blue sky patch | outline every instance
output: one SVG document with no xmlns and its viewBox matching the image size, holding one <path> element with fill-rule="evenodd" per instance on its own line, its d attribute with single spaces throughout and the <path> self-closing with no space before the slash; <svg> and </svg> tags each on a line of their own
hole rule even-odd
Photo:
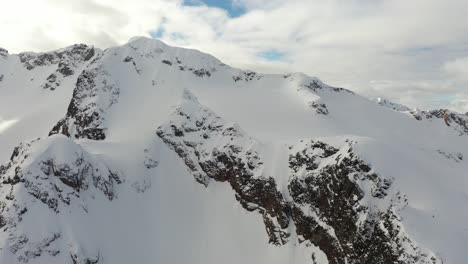
<svg viewBox="0 0 468 264">
<path fill-rule="evenodd" d="M 452 101 L 456 99 L 456 97 L 452 95 L 436 95 L 438 96 L 434 96 L 432 99 L 433 102 L 447 103 Z"/>
<path fill-rule="evenodd" d="M 161 28 L 156 31 L 154 31 L 150 32 L 150 36 L 154 38 L 161 39 L 164 33 L 164 30 Z"/>
<path fill-rule="evenodd" d="M 268 50 L 257 53 L 257 57 L 258 56 L 269 61 L 280 61 L 284 59 L 286 55 L 285 53 L 274 49 L 270 49 L 272 50 Z"/>
<path fill-rule="evenodd" d="M 240 6 L 234 5 L 232 0 L 184 0 L 183 5 L 190 6 L 197 6 L 206 5 L 206 6 L 218 8 L 226 10 L 230 17 L 238 17 L 246 13 L 246 9 Z"/>
</svg>

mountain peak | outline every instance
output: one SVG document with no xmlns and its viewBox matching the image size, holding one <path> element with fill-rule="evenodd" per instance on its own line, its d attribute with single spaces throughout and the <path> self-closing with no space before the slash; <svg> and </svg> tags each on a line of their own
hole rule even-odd
<svg viewBox="0 0 468 264">
<path fill-rule="evenodd" d="M 142 47 L 147 46 L 165 48 L 163 47 L 168 47 L 168 45 L 162 41 L 156 38 L 152 38 L 144 36 L 137 36 L 130 38 L 125 45 L 129 45 Z"/>
<path fill-rule="evenodd" d="M 460 208 L 466 208 L 468 140 L 468 116 L 443 110 L 416 111 L 382 98 L 372 101 L 345 89 L 329 86 L 317 78 L 300 73 L 264 74 L 230 67 L 208 54 L 194 50 L 169 46 L 157 39 L 137 36 L 125 44 L 102 51 L 85 45 L 75 45 L 55 52 L 12 55 L 5 60 L 0 57 L 0 120 L 16 120 L 0 132 L 0 263 L 94 263 L 98 264 L 149 263 L 264 263 L 325 264 L 393 263 L 434 264 L 462 264 L 468 257 L 466 246 L 468 214 Z"/>
</svg>

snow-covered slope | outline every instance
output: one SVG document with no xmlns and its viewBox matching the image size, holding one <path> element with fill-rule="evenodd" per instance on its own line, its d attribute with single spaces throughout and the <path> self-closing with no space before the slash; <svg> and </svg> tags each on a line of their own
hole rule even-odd
<svg viewBox="0 0 468 264">
<path fill-rule="evenodd" d="M 75 45 L 55 52 L 11 54 L 0 49 L 0 172 L 0 263 L 332 263 L 465 263 L 467 258 L 468 223 L 468 116 L 445 110 L 419 111 L 383 99 L 372 101 L 345 89 L 328 86 L 316 78 L 302 74 L 268 75 L 229 67 L 210 55 L 194 50 L 171 47 L 155 39 L 135 38 L 124 45 L 102 51 L 85 45 Z"/>
</svg>

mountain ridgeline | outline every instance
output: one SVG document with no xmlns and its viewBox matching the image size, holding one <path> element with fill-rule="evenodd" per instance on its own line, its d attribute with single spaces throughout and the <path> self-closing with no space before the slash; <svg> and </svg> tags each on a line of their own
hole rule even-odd
<svg viewBox="0 0 468 264">
<path fill-rule="evenodd" d="M 468 258 L 466 250 L 468 211 L 464 209 L 468 200 L 468 116 L 445 109 L 427 110 L 414 109 L 383 99 L 370 100 L 346 89 L 329 86 L 318 79 L 301 73 L 265 74 L 233 68 L 203 52 L 169 46 L 158 40 L 138 37 L 123 45 L 104 50 L 81 44 L 50 52 L 11 54 L 0 48 L 0 205 L 0 263 L 62 264 L 175 263 L 208 263 L 387 264 L 463 264 Z"/>
</svg>

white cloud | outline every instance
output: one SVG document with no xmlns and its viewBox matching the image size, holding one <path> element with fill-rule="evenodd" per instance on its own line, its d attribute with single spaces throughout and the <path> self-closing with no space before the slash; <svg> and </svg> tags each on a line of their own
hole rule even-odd
<svg viewBox="0 0 468 264">
<path fill-rule="evenodd" d="M 463 58 L 458 58 L 452 61 L 448 61 L 444 66 L 445 70 L 454 78 L 468 81 L 468 57 L 461 57 Z"/>
<path fill-rule="evenodd" d="M 423 108 L 438 107 L 450 107 L 459 111 L 465 111 L 468 94 L 468 18 L 468 2 L 464 0 L 297 0 L 284 1 L 274 0 L 234 0 L 234 4 L 246 8 L 247 13 L 240 17 L 230 18 L 226 10 L 204 6 L 187 7 L 179 0 L 74 0 L 67 1 L 50 0 L 0 0 L 0 5 L 4 11 L 0 17 L 0 45 L 12 51 L 34 50 L 39 51 L 55 49 L 78 42 L 90 43 L 103 48 L 124 43 L 134 35 L 147 35 L 156 31 L 162 32 L 162 39 L 170 44 L 196 48 L 214 55 L 231 65 L 269 72 L 300 71 L 316 76 L 329 83 L 348 87 L 369 96 L 383 96 L 407 104 Z M 283 61 L 268 62 L 256 55 L 267 50 L 277 50 L 286 55 Z"/>
</svg>

